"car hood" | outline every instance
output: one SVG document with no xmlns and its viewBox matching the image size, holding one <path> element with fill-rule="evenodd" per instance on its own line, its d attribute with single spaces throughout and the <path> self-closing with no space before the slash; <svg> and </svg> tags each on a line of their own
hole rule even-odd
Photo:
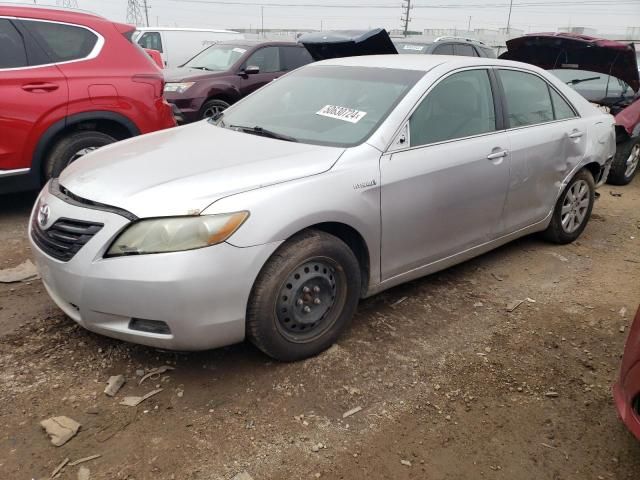
<svg viewBox="0 0 640 480">
<path fill-rule="evenodd" d="M 634 45 L 581 35 L 562 33 L 541 33 L 539 34 L 530 34 L 506 41 L 507 49 L 499 58 L 532 64 L 546 70 L 559 69 L 577 69 L 591 71 L 607 75 L 611 75 L 624 81 L 635 91 L 640 90 L 640 79 Z"/>
<path fill-rule="evenodd" d="M 175 68 L 164 69 L 162 72 L 164 76 L 165 82 L 169 83 L 170 82 L 195 81 L 203 79 L 207 79 L 225 76 L 229 73 L 225 71 L 218 72 L 206 71 L 201 69 L 197 69 L 186 67 L 179 67 Z"/>
<path fill-rule="evenodd" d="M 316 61 L 334 58 L 365 55 L 396 54 L 398 53 L 387 32 L 383 29 L 375 29 L 366 32 L 358 31 L 347 31 L 319 32 L 304 34 L 299 37 L 298 42 L 305 47 Z"/>
<path fill-rule="evenodd" d="M 59 180 L 60 184 L 75 196 L 95 202 L 124 209 L 141 218 L 145 217 L 198 214 L 218 199 L 237 193 L 321 173 L 330 169 L 345 149 L 277 140 L 218 127 L 203 121 L 189 125 L 145 135 L 106 146 L 79 159 L 64 170 Z"/>
</svg>

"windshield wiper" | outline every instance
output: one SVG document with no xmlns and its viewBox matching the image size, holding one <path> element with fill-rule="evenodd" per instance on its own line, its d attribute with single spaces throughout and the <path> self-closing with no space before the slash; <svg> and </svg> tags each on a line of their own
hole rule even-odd
<svg viewBox="0 0 640 480">
<path fill-rule="evenodd" d="M 596 80 L 602 78 L 599 76 L 595 76 L 597 77 L 592 77 L 580 79 L 574 79 L 567 82 L 565 83 L 568 85 L 575 85 L 584 82 Z"/>
<path fill-rule="evenodd" d="M 248 133 L 263 136 L 270 138 L 293 142 L 299 141 L 296 138 L 269 130 L 263 128 L 259 126 L 250 127 L 246 126 L 234 125 L 229 125 L 228 129 L 229 128 L 236 129 Z"/>
</svg>

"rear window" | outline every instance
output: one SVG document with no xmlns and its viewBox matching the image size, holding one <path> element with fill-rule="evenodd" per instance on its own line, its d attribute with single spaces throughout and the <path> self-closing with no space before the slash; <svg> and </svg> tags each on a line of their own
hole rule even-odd
<svg viewBox="0 0 640 480">
<path fill-rule="evenodd" d="M 23 24 L 28 31 L 34 36 L 36 40 L 47 53 L 53 62 L 61 62 L 81 59 L 87 57 L 93 50 L 98 40 L 97 35 L 83 27 L 65 24 L 55 23 L 43 21 L 23 20 Z"/>
<path fill-rule="evenodd" d="M 3 48 L 0 48 L 0 69 L 7 68 L 15 68 L 27 66 L 27 59 L 24 42 L 21 35 L 9 20 L 5 19 L 0 19 L 0 44 Z"/>
</svg>

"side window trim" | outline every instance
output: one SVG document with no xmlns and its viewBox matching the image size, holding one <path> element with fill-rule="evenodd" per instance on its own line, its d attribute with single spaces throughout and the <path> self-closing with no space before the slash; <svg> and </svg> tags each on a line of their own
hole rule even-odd
<svg viewBox="0 0 640 480">
<path fill-rule="evenodd" d="M 502 111 L 495 111 L 496 117 L 496 130 L 479 134 L 436 142 L 422 145 L 397 147 L 398 138 L 407 127 L 412 116 L 417 109 L 433 89 L 440 83 L 447 78 L 457 73 L 473 70 L 483 70 L 487 71 L 491 83 L 491 71 L 495 67 L 491 65 L 477 65 L 470 67 L 462 67 L 458 69 L 450 71 L 444 74 L 431 84 L 411 108 L 408 113 L 399 124 L 399 128 L 395 131 L 384 151 L 386 153 L 396 153 L 423 148 L 427 148 L 434 145 L 438 145 L 452 142 L 502 133 L 507 129 L 498 129 L 498 117 L 500 114 L 504 125 L 504 117 Z M 494 97 L 494 111 L 496 99 L 495 94 L 492 86 L 492 94 Z"/>
<path fill-rule="evenodd" d="M 26 43 L 25 31 L 28 35 L 28 31 L 23 27 L 22 23 L 27 22 L 39 22 L 52 23 L 82 28 L 96 35 L 97 39 L 92 51 L 86 56 L 82 58 L 59 62 L 51 61 L 42 64 L 34 65 L 30 65 L 23 67 L 0 69 L 0 71 L 13 71 L 46 67 L 57 65 L 61 65 L 79 62 L 89 60 L 97 57 L 101 52 L 105 42 L 104 38 L 101 34 L 87 26 L 57 21 L 21 18 L 5 16 L 0 16 L 0 18 L 7 19 L 13 22 L 16 26 L 25 39 L 25 45 Z M 46 50 L 36 40 L 33 36 L 29 34 L 29 41 L 36 45 L 46 54 Z"/>
<path fill-rule="evenodd" d="M 574 105 L 556 88 L 546 79 L 537 73 L 529 70 L 505 66 L 495 66 L 492 68 L 501 92 L 501 102 L 503 105 L 503 114 L 505 130 L 512 130 L 528 128 L 576 119 L 581 117 Z M 501 70 L 509 70 L 533 75 L 543 81 L 547 86 L 551 103 L 554 118 L 550 121 L 538 123 L 530 125 L 516 126 L 509 126 L 506 96 L 498 71 Z M 551 94 L 551 89 L 555 92 L 564 100 L 574 113 L 574 117 L 562 119 L 555 119 L 555 108 Z"/>
</svg>

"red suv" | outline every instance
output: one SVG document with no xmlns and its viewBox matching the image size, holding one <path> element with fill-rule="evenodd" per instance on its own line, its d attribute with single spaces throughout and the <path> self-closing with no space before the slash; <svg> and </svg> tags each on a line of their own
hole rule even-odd
<svg viewBox="0 0 640 480">
<path fill-rule="evenodd" d="M 0 6 L 0 194 L 40 187 L 46 179 L 57 176 L 65 166 L 89 151 L 113 142 L 140 134 L 176 126 L 171 109 L 162 96 L 164 82 L 162 74 L 144 51 L 130 40 L 136 27 L 115 23 L 95 15 L 70 11 L 32 7 Z"/>
</svg>

